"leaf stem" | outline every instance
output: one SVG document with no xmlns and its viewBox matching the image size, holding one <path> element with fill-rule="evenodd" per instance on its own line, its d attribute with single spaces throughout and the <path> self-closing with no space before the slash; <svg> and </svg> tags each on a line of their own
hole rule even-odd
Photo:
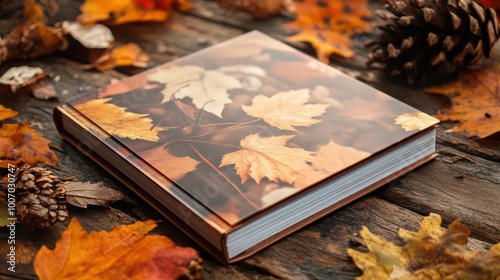
<svg viewBox="0 0 500 280">
<path fill-rule="evenodd" d="M 227 181 L 250 205 L 256 209 L 260 208 L 253 202 L 248 198 L 247 198 L 245 194 L 241 192 L 241 190 L 228 178 L 216 167 L 201 154 L 191 143 L 187 143 L 199 157 L 215 171 Z"/>
</svg>

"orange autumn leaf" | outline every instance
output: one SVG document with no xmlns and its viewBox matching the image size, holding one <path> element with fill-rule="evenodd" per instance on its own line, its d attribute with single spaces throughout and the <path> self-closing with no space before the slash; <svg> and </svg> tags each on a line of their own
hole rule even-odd
<svg viewBox="0 0 500 280">
<path fill-rule="evenodd" d="M 110 0 L 106 1 L 94 0 L 86 0 L 80 9 L 82 14 L 76 19 L 82 24 L 91 24 L 102 21 L 105 21 L 110 24 L 122 24 L 127 22 L 148 21 L 163 21 L 167 19 L 174 3 L 182 10 L 187 10 L 191 6 L 187 0 L 179 1 L 158 1 L 161 2 L 158 6 L 150 1 L 126 0 Z"/>
<path fill-rule="evenodd" d="M 344 57 L 352 57 L 356 54 L 350 48 L 353 44 L 349 36 L 370 31 L 372 27 L 363 19 L 371 17 L 371 13 L 366 5 L 368 0 L 315 1 L 317 0 L 305 0 L 295 3 L 296 20 L 284 26 L 298 30 L 299 33 L 286 39 L 293 42 L 304 41 L 309 43 L 315 48 L 318 58 L 324 62 L 328 62 L 331 55 L 334 54 Z"/>
<path fill-rule="evenodd" d="M 151 118 L 144 114 L 139 114 L 128 112 L 123 108 L 106 102 L 112 100 L 109 98 L 105 98 L 101 99 L 95 99 L 76 105 L 75 108 L 94 122 L 99 124 L 103 130 L 112 135 L 123 138 L 128 138 L 133 140 L 138 139 L 155 142 L 159 140 L 158 133 L 164 129 L 158 127 L 154 127 Z"/>
<path fill-rule="evenodd" d="M 454 132 L 464 133 L 468 136 L 476 136 L 482 138 L 492 135 L 500 130 L 500 99 L 498 98 L 500 91 L 498 86 L 500 82 L 500 66 L 496 64 L 489 67 L 462 73 L 459 78 L 455 81 L 441 85 L 426 88 L 424 92 L 445 95 L 450 98 L 452 106 L 439 111 L 437 115 L 438 119 L 443 120 L 457 121 L 460 122 L 451 129 Z"/>
<path fill-rule="evenodd" d="M 420 131 L 438 123 L 438 120 L 422 112 L 416 113 L 405 113 L 398 116 L 395 120 L 395 124 L 399 124 L 406 131 L 420 130 Z"/>
<path fill-rule="evenodd" d="M 15 116 L 19 113 L 18 112 L 9 108 L 7 108 L 0 104 L 0 121 L 3 120 L 14 117 Z"/>
<path fill-rule="evenodd" d="M 42 135 L 30 128 L 30 123 L 29 122 L 22 124 L 4 124 L 0 129 L 0 160 L 16 161 L 20 160 L 28 164 L 44 163 L 51 165 L 57 165 L 58 160 L 54 152 L 50 149 L 48 145 L 50 141 L 44 138 Z"/>
<path fill-rule="evenodd" d="M 240 141 L 241 149 L 224 155 L 221 162 L 220 167 L 234 164 L 237 173 L 241 178 L 243 183 L 252 178 L 258 183 L 265 177 L 272 181 L 278 182 L 279 181 L 287 182 L 291 184 L 301 175 L 298 171 L 308 169 L 309 165 L 306 163 L 313 160 L 312 152 L 307 151 L 301 148 L 292 148 L 284 146 L 294 135 L 287 135 L 274 137 L 261 137 L 257 134 L 251 134 Z"/>
<path fill-rule="evenodd" d="M 109 232 L 104 231 L 87 233 L 76 218 L 73 218 L 68 227 L 62 234 L 60 239 L 56 243 L 55 247 L 52 251 L 43 245 L 34 258 L 34 268 L 37 275 L 41 280 L 84 279 L 177 279 L 183 277 L 194 279 L 199 277 L 200 261 L 198 253 L 192 248 L 177 247 L 168 237 L 157 235 L 146 235 L 156 227 L 156 222 L 150 220 L 145 222 L 137 222 L 133 224 L 117 226 Z"/>
<path fill-rule="evenodd" d="M 140 47 L 133 43 L 129 43 L 119 47 L 111 47 L 104 52 L 101 56 L 95 59 L 92 63 L 82 68 L 87 69 L 95 68 L 101 71 L 109 70 L 116 67 L 125 66 L 133 66 L 142 68 L 147 67 L 147 63 L 150 57 L 143 53 Z"/>
<path fill-rule="evenodd" d="M 179 157 L 172 155 L 168 149 L 166 149 L 166 145 L 162 145 L 155 148 L 150 149 L 138 154 L 158 170 L 166 175 L 171 181 L 176 181 L 184 177 L 188 173 L 192 171 L 196 170 L 196 167 L 200 162 L 191 158 L 190 156 Z"/>
</svg>

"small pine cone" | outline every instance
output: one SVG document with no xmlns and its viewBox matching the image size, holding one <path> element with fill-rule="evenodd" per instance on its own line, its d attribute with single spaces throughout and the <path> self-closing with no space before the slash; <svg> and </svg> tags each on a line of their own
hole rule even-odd
<svg viewBox="0 0 500 280">
<path fill-rule="evenodd" d="M 17 219 L 31 229 L 40 229 L 47 228 L 58 221 L 62 222 L 69 216 L 66 207 L 66 190 L 64 186 L 65 183 L 61 182 L 58 177 L 49 170 L 41 167 L 35 167 L 25 164 L 18 169 L 14 175 L 16 179 L 15 186 L 16 190 L 15 192 L 17 203 Z"/>
<path fill-rule="evenodd" d="M 491 57 L 493 46 L 499 36 L 499 28 L 495 11 L 490 8 L 485 8 L 471 0 L 389 0 L 384 9 L 376 12 L 385 21 L 377 26 L 382 32 L 375 40 L 370 41 L 365 45 L 372 50 L 368 64 L 370 66 L 376 64 L 385 65 L 386 70 L 393 76 L 404 75 L 409 83 L 420 81 L 426 77 L 424 73 L 430 70 L 436 70 L 446 62 L 455 69 L 477 63 L 482 56 Z"/>
</svg>

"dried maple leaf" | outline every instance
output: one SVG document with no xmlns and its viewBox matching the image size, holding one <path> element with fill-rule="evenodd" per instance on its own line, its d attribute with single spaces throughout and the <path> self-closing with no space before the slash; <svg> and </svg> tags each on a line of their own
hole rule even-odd
<svg viewBox="0 0 500 280">
<path fill-rule="evenodd" d="M 17 111 L 7 108 L 0 104 L 0 121 L 10 118 L 14 117 L 19 114 L 18 113 Z"/>
<path fill-rule="evenodd" d="M 60 239 L 56 243 L 54 250 L 50 250 L 44 246 L 37 253 L 34 260 L 34 268 L 37 275 L 41 280 L 49 279 L 53 280 L 72 279 L 174 279 L 185 277 L 191 279 L 199 279 L 200 257 L 194 249 L 176 246 L 171 240 L 164 236 L 146 234 L 157 226 L 154 221 L 139 222 L 129 225 L 117 226 L 109 232 L 104 231 L 87 233 L 75 217 L 73 218 L 68 227 L 62 234 Z"/>
<path fill-rule="evenodd" d="M 102 1 L 96 0 L 86 0 L 80 8 L 82 14 L 78 16 L 77 21 L 85 25 L 95 23 L 101 21 L 105 21 L 110 24 L 122 24 L 127 22 L 146 21 L 163 21 L 167 19 L 174 3 L 180 10 L 186 10 L 190 8 L 190 3 L 186 0 L 181 1 L 165 0 L 151 2 L 153 1 L 127 0 L 109 0 L 103 3 Z"/>
<path fill-rule="evenodd" d="M 140 139 L 154 142 L 158 141 L 158 132 L 164 130 L 158 127 L 153 127 L 152 120 L 146 116 L 148 114 L 139 114 L 127 112 L 122 108 L 113 104 L 106 103 L 112 99 L 108 98 L 104 98 L 102 99 L 95 99 L 76 105 L 74 107 L 94 122 L 99 124 L 101 128 L 110 134 L 121 138 Z"/>
<path fill-rule="evenodd" d="M 363 18 L 371 17 L 371 12 L 366 6 L 367 0 L 318 1 L 314 0 L 304 0 L 299 2 L 295 2 L 296 17 L 295 21 L 287 24 L 286 27 L 300 30 L 298 34 L 288 37 L 287 40 L 295 42 L 300 41 L 309 42 L 316 50 L 318 58 L 324 62 L 328 62 L 331 55 L 336 54 L 345 57 L 353 57 L 355 54 L 350 48 L 353 44 L 349 37 L 352 35 L 370 31 L 371 27 Z"/>
<path fill-rule="evenodd" d="M 0 78 L 0 84 L 10 85 L 12 92 L 16 92 L 19 88 L 32 85 L 42 79 L 46 76 L 45 72 L 41 68 L 37 67 L 22 66 L 18 67 L 13 67 L 6 71 Z"/>
<path fill-rule="evenodd" d="M 132 66 L 144 68 L 147 67 L 147 63 L 145 63 L 149 61 L 149 56 L 143 53 L 140 47 L 133 43 L 129 43 L 119 47 L 111 47 L 106 50 L 102 55 L 98 57 L 90 64 L 82 67 L 84 69 L 90 69 L 95 68 L 100 71 L 103 71 L 122 66 Z"/>
<path fill-rule="evenodd" d="M 163 145 L 145 151 L 140 153 L 140 156 L 143 158 L 158 170 L 166 175 L 170 180 L 175 181 L 180 179 L 190 172 L 196 170 L 197 165 L 201 162 L 195 160 L 188 156 L 183 157 L 179 157 L 172 155 L 168 149 Z"/>
<path fill-rule="evenodd" d="M 314 159 L 312 153 L 301 148 L 291 148 L 284 146 L 293 136 L 286 135 L 274 137 L 261 137 L 257 134 L 250 134 L 239 142 L 242 149 L 235 152 L 229 153 L 224 155 L 221 162 L 220 167 L 234 164 L 238 175 L 241 177 L 243 183 L 252 178 L 258 183 L 265 177 L 274 182 L 282 181 L 292 184 L 300 174 L 299 171 L 307 169 L 309 166 L 306 162 L 310 162 Z"/>
<path fill-rule="evenodd" d="M 455 81 L 441 85 L 426 88 L 424 92 L 446 95 L 451 99 L 452 108 L 440 110 L 437 115 L 438 119 L 443 120 L 459 121 L 460 123 L 454 126 L 451 131 L 464 133 L 468 136 L 476 136 L 483 138 L 500 131 L 500 93 L 499 89 L 500 73 L 500 66 L 496 64 L 489 67 L 462 73 L 459 78 Z"/>
<path fill-rule="evenodd" d="M 427 128 L 438 123 L 438 120 L 422 112 L 416 113 L 405 113 L 398 116 L 395 120 L 395 124 L 400 124 L 405 131 L 422 130 Z"/>
<path fill-rule="evenodd" d="M 453 222 L 443 234 L 440 227 L 441 219 L 439 215 L 433 213 L 422 219 L 420 231 L 416 232 L 400 229 L 398 235 L 406 241 L 406 246 L 397 246 L 373 234 L 364 226 L 360 233 L 370 252 L 364 253 L 348 248 L 348 253 L 353 259 L 356 265 L 363 270 L 363 275 L 356 279 L 482 279 L 495 279 L 500 276 L 500 243 L 492 247 L 489 252 L 471 251 L 466 248 L 467 241 L 470 231 L 467 227 L 463 226 L 458 219 Z"/>
<path fill-rule="evenodd" d="M 173 66 L 164 70 L 160 70 L 149 75 L 149 80 L 166 84 L 165 88 L 162 92 L 164 96 L 163 102 L 170 100 L 174 94 L 176 98 L 181 99 L 185 97 L 190 97 L 198 109 L 203 109 L 222 118 L 222 113 L 224 105 L 232 102 L 227 91 L 232 89 L 244 87 L 239 80 L 216 70 L 206 70 L 201 67 L 193 65 L 187 65 L 185 66 Z"/>
<path fill-rule="evenodd" d="M 321 120 L 313 119 L 314 117 L 321 116 L 329 105 L 319 104 L 305 104 L 310 99 L 309 89 L 300 89 L 298 90 L 292 90 L 285 92 L 281 92 L 269 97 L 262 95 L 258 95 L 252 99 L 252 105 L 248 106 L 242 106 L 242 109 L 249 115 L 254 117 L 261 118 L 268 124 L 283 130 L 287 130 L 296 131 L 295 126 L 309 126 L 319 122 Z"/>
<path fill-rule="evenodd" d="M 0 129 L 0 159 L 5 160 L 10 160 L 14 161 L 21 160 L 26 163 L 29 164 L 43 163 L 51 165 L 57 165 L 58 160 L 54 152 L 50 149 L 48 145 L 50 141 L 46 139 L 40 134 L 30 128 L 30 123 L 29 122 L 22 124 L 4 124 Z"/>
<path fill-rule="evenodd" d="M 106 187 L 103 182 L 94 183 L 86 182 L 80 182 L 76 181 L 74 182 L 67 182 L 65 185 L 66 193 L 66 197 L 67 203 L 71 204 L 78 207 L 87 208 L 87 204 L 102 206 L 107 206 L 112 202 L 122 199 L 123 194 L 119 191 Z"/>
</svg>

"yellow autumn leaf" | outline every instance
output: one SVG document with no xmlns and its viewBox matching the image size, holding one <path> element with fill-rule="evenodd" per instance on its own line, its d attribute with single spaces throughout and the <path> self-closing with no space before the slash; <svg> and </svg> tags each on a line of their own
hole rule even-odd
<svg viewBox="0 0 500 280">
<path fill-rule="evenodd" d="M 437 214 L 432 213 L 420 222 L 421 228 L 417 233 L 403 229 L 399 229 L 399 235 L 407 244 L 403 246 L 395 245 L 373 234 L 364 226 L 360 233 L 370 251 L 365 253 L 348 248 L 348 253 L 353 259 L 356 265 L 363 271 L 363 275 L 356 279 L 362 280 L 367 279 L 396 279 L 400 280 L 413 279 L 497 279 L 500 275 L 500 243 L 492 247 L 488 252 L 472 251 L 466 248 L 468 238 L 471 230 L 462 225 L 458 219 L 452 223 L 444 233 L 441 229 L 441 217 Z"/>
<path fill-rule="evenodd" d="M 399 124 L 405 131 L 422 130 L 426 129 L 433 125 L 437 124 L 439 121 L 433 117 L 421 112 L 416 113 L 405 113 L 398 116 L 395 120 L 395 124 Z"/>
<path fill-rule="evenodd" d="M 312 152 L 307 151 L 301 148 L 291 148 L 284 146 L 293 136 L 286 135 L 282 136 L 265 137 L 261 137 L 257 134 L 250 134 L 239 142 L 242 149 L 235 152 L 229 153 L 224 155 L 221 162 L 220 167 L 234 164 L 238 175 L 242 178 L 242 184 L 252 177 L 258 184 L 265 177 L 274 182 L 282 181 L 292 184 L 300 174 L 299 171 L 306 169 L 309 165 L 306 163 L 313 160 Z"/>
<path fill-rule="evenodd" d="M 249 115 L 254 117 L 261 118 L 267 123 L 280 129 L 287 130 L 296 131 L 295 126 L 309 126 L 319 122 L 321 120 L 313 119 L 314 117 L 321 116 L 329 105 L 321 104 L 306 104 L 310 97 L 310 93 L 309 89 L 301 89 L 297 90 L 292 90 L 278 93 L 270 97 L 259 95 L 252 99 L 252 105 L 248 106 L 242 106 L 242 109 Z"/>
<path fill-rule="evenodd" d="M 18 113 L 17 111 L 7 108 L 0 104 L 0 121 L 10 118 L 11 118 L 17 115 Z"/>
<path fill-rule="evenodd" d="M 51 250 L 44 246 L 38 251 L 33 262 L 35 271 L 40 280 L 87 279 L 175 279 L 186 277 L 186 279 L 198 279 L 200 266 L 197 264 L 200 260 L 198 253 L 193 249 L 176 246 L 171 240 L 164 236 L 158 235 L 147 235 L 156 225 L 155 221 L 138 222 L 128 225 L 117 226 L 109 232 L 104 231 L 87 233 L 76 218 L 73 218 L 67 228 L 56 243 L 55 248 Z"/>
<path fill-rule="evenodd" d="M 102 99 L 95 99 L 76 105 L 75 108 L 94 122 L 107 132 L 112 135 L 123 138 L 129 138 L 133 140 L 140 139 L 154 142 L 158 141 L 158 133 L 164 129 L 157 127 L 153 127 L 152 120 L 146 116 L 148 114 L 139 114 L 128 112 L 125 109 L 115 105 L 107 103 L 111 98 L 104 98 Z"/>
<path fill-rule="evenodd" d="M 149 75 L 149 79 L 156 82 L 166 84 L 165 88 L 162 92 L 164 96 L 162 103 L 171 99 L 174 94 L 176 98 L 181 99 L 185 97 L 189 97 L 193 100 L 193 104 L 199 109 L 203 109 L 220 117 L 225 105 L 233 102 L 229 97 L 228 90 L 244 87 L 239 81 L 240 80 L 216 70 L 206 70 L 201 67 L 193 65 L 187 65 L 185 66 L 173 66 L 167 69 L 157 71 Z"/>
<path fill-rule="evenodd" d="M 345 146 L 336 143 L 331 139 L 329 143 L 320 147 L 315 154 L 314 158 L 311 162 L 311 168 L 300 173 L 306 176 L 300 176 L 295 182 L 294 187 L 298 188 L 302 188 L 333 174 L 353 165 L 358 162 L 369 157 L 370 153 L 358 150 L 353 147 Z"/>
<path fill-rule="evenodd" d="M 159 171 L 166 175 L 171 181 L 176 181 L 184 177 L 188 173 L 195 170 L 197 166 L 200 162 L 188 156 L 180 157 L 175 156 L 171 154 L 169 150 L 165 146 L 167 145 L 163 145 L 141 152 L 140 151 L 140 156 Z"/>
</svg>

